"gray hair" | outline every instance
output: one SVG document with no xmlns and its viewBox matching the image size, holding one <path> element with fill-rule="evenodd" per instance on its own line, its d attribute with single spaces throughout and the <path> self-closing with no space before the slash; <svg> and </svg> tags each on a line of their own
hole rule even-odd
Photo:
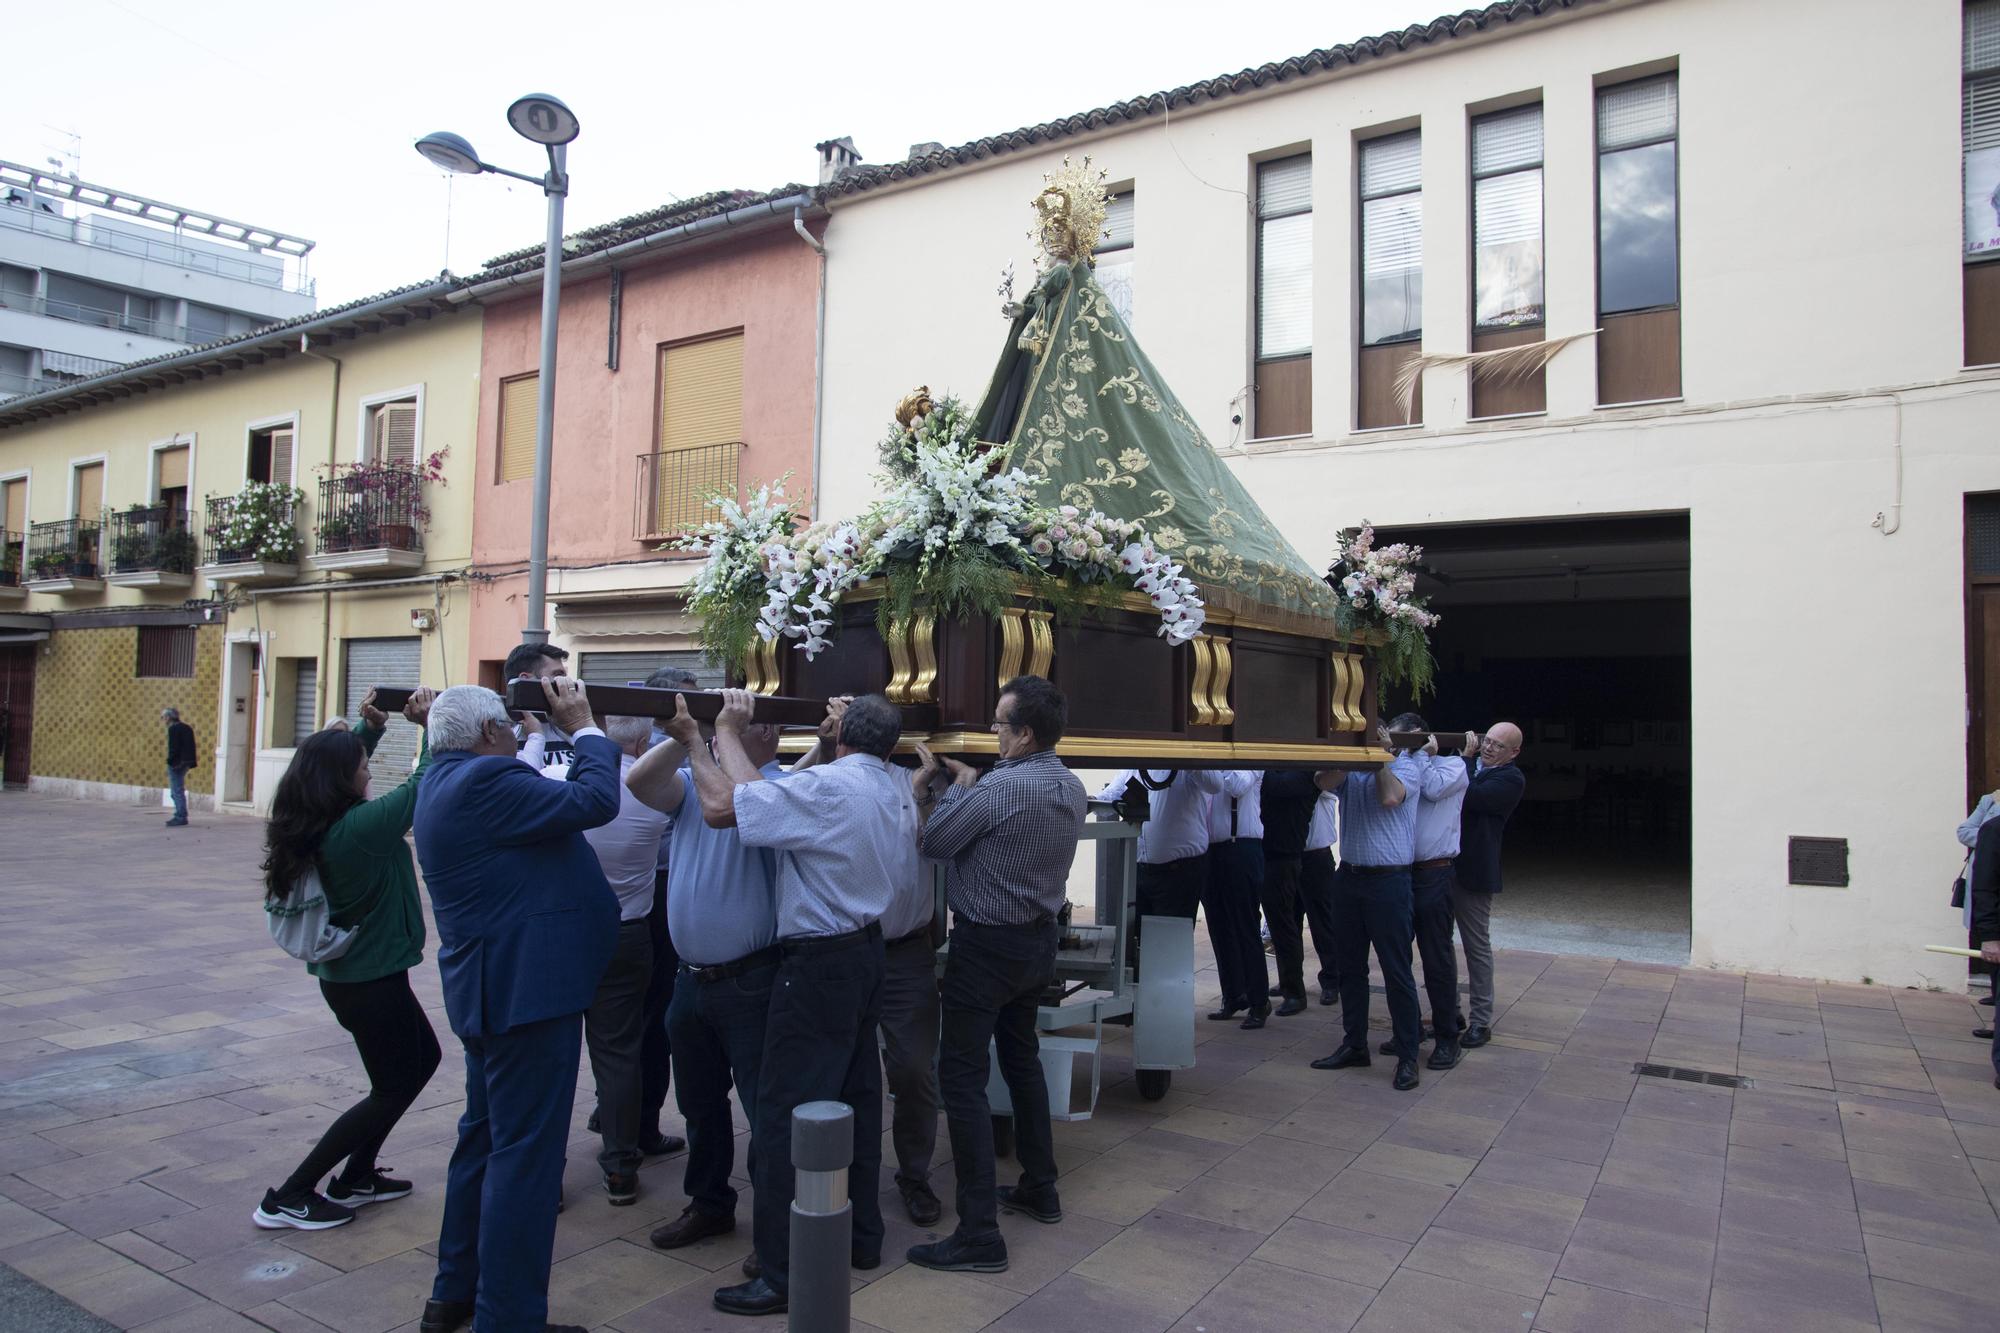
<svg viewBox="0 0 2000 1333">
<path fill-rule="evenodd" d="M 486 724 L 495 723 L 504 728 L 509 725 L 507 710 L 500 696 L 484 686 L 461 685 L 447 688 L 436 696 L 430 710 L 427 729 L 430 749 L 434 752 L 470 750 L 481 742 Z"/>
<path fill-rule="evenodd" d="M 654 719 L 642 716 L 622 715 L 606 715 L 603 720 L 603 728 L 608 738 L 623 748 L 649 741 L 654 725 Z"/>
<path fill-rule="evenodd" d="M 900 737 L 901 711 L 884 696 L 878 693 L 859 696 L 848 705 L 841 722 L 839 742 L 844 747 L 886 759 L 892 754 Z"/>
<path fill-rule="evenodd" d="M 163 720 L 172 721 L 180 721 L 180 715 L 177 708 L 169 706 L 163 709 L 161 715 Z"/>
</svg>

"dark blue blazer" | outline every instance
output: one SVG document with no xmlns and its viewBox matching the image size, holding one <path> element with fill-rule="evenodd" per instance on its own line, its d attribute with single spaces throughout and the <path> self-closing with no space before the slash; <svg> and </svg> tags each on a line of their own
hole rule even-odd
<svg viewBox="0 0 2000 1333">
<path fill-rule="evenodd" d="M 1503 830 L 1525 791 L 1526 777 L 1515 763 L 1480 770 L 1474 759 L 1466 758 L 1470 779 L 1461 814 L 1461 849 L 1455 864 L 1455 877 L 1460 887 L 1490 894 L 1501 892 L 1501 847 Z"/>
<path fill-rule="evenodd" d="M 437 956 L 450 1028 L 461 1037 L 491 1036 L 536 1021 L 586 1010 L 616 944 L 620 907 L 582 830 L 609 823 L 620 809 L 620 750 L 606 737 L 578 738 L 567 782 L 553 782 L 517 759 L 450 751 L 434 754 L 418 795 L 414 819 L 415 846 L 433 906 L 439 941 Z"/>
</svg>

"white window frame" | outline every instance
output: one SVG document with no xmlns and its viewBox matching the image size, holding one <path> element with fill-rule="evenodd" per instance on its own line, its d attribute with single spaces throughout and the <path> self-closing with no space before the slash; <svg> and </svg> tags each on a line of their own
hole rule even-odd
<svg viewBox="0 0 2000 1333">
<path fill-rule="evenodd" d="M 412 447 L 414 460 L 420 464 L 426 456 L 424 445 L 425 413 L 425 383 L 419 383 L 395 390 L 363 396 L 358 400 L 357 443 L 354 459 L 359 462 L 370 462 L 369 448 L 372 431 L 373 409 L 381 405 L 414 399 L 416 409 L 416 420 Z"/>
<path fill-rule="evenodd" d="M 249 447 L 256 432 L 289 427 L 292 433 L 292 484 L 299 487 L 300 437 L 299 429 L 301 412 L 288 413 L 247 421 L 244 428 L 242 449 L 240 454 L 239 489 L 250 481 L 249 470 Z"/>
<path fill-rule="evenodd" d="M 160 454 L 173 448 L 184 447 L 188 450 L 188 466 L 189 516 L 192 523 L 196 504 L 195 497 L 196 433 L 175 435 L 151 442 L 148 446 L 148 504 L 157 506 L 161 497 L 160 474 Z"/>
</svg>

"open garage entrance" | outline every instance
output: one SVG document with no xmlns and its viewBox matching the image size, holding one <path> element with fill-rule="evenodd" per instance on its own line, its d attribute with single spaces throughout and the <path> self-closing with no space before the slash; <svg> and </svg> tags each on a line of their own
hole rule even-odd
<svg viewBox="0 0 2000 1333">
<path fill-rule="evenodd" d="M 1527 794 L 1506 835 L 1503 898 L 1494 905 L 1495 946 L 1685 964 L 1690 934 L 1690 610 L 1688 518 L 1686 514 L 1383 528 L 1379 540 L 1423 545 L 1421 588 L 1442 618 L 1432 643 L 1438 663 L 1437 692 L 1420 709 L 1438 732 L 1481 729 L 1494 720 L 1514 720 L 1523 728 Z M 1392 694 L 1382 702 L 1384 718 L 1408 704 Z"/>
</svg>

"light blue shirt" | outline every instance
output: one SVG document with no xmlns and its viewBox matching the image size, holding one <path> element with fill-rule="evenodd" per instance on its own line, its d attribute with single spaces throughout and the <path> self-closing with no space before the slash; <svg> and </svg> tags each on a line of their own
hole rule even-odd
<svg viewBox="0 0 2000 1333">
<path fill-rule="evenodd" d="M 1389 768 L 1406 789 L 1406 798 L 1397 807 L 1385 808 L 1378 803 L 1378 771 L 1350 772 L 1340 788 L 1341 863 L 1369 867 L 1409 867 L 1415 859 L 1415 835 L 1425 769 L 1423 754 L 1406 752 L 1397 755 Z"/>
<path fill-rule="evenodd" d="M 1417 757 L 1425 763 L 1420 803 L 1416 821 L 1414 862 L 1456 858 L 1460 850 L 1462 806 L 1469 786 L 1470 774 L 1461 758 L 1444 754 L 1425 756 L 1420 753 Z"/>
<path fill-rule="evenodd" d="M 920 887 L 916 808 L 908 776 L 872 754 L 856 753 L 792 774 L 784 782 L 757 782 L 738 785 L 733 793 L 739 836 L 745 844 L 777 851 L 777 921 L 780 940 L 845 934 L 879 921 L 885 938 L 893 939 L 913 932 L 932 918 L 932 902 Z"/>
<path fill-rule="evenodd" d="M 674 817 L 680 834 L 666 840 L 671 849 L 667 911 L 669 932 L 680 958 L 691 966 L 706 967 L 728 963 L 773 944 L 776 938 L 776 856 L 771 850 L 744 845 L 735 828 L 712 828 L 703 820 L 691 770 L 682 767 L 683 799 Z M 773 785 L 789 776 L 774 760 L 759 771 Z"/>
</svg>

